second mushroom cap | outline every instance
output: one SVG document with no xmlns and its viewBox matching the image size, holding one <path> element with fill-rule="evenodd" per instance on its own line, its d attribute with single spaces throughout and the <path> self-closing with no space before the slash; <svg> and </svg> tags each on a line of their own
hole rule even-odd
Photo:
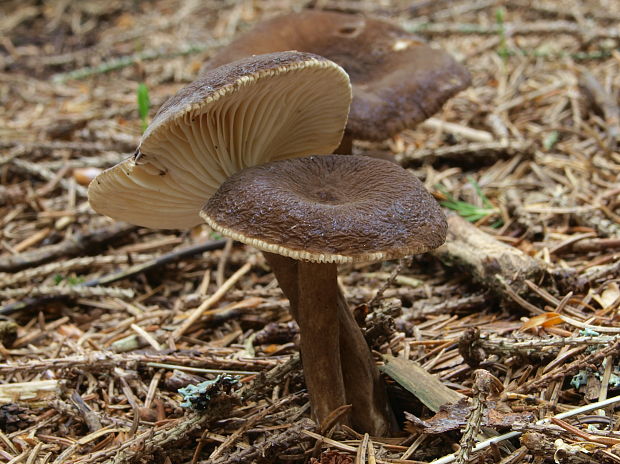
<svg viewBox="0 0 620 464">
<path fill-rule="evenodd" d="M 349 74 L 353 88 L 353 99 L 346 132 L 354 138 L 365 140 L 383 140 L 393 136 L 404 129 L 413 127 L 436 113 L 449 98 L 470 85 L 471 78 L 467 69 L 444 50 L 431 47 L 419 37 L 406 31 L 394 24 L 381 20 L 358 15 L 316 10 L 307 10 L 272 18 L 259 24 L 224 47 L 204 65 L 202 72 L 239 58 L 256 54 L 288 50 L 300 50 L 323 56 L 341 65 Z"/>
<path fill-rule="evenodd" d="M 385 260 L 425 252 L 442 244 L 445 239 L 447 228 L 445 217 L 436 201 L 415 176 L 394 163 L 362 156 L 327 155 L 279 161 L 246 169 L 229 178 L 206 204 L 201 215 L 211 227 L 221 233 L 265 251 L 307 261 L 320 262 L 368 262 Z"/>
</svg>

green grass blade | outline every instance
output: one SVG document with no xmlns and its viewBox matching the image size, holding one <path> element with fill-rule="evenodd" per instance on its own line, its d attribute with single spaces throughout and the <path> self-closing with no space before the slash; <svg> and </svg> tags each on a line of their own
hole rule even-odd
<svg viewBox="0 0 620 464">
<path fill-rule="evenodd" d="M 140 118 L 142 122 L 142 130 L 145 131 L 148 125 L 148 116 L 150 108 L 150 101 L 148 88 L 145 83 L 140 83 L 137 90 L 137 96 L 138 110 Z"/>
</svg>

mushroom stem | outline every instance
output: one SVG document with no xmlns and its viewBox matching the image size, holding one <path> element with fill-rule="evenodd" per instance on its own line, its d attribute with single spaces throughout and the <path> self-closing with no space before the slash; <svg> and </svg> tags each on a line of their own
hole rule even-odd
<svg viewBox="0 0 620 464">
<path fill-rule="evenodd" d="M 319 424 L 322 424 L 332 411 L 346 404 L 346 400 L 340 356 L 337 271 L 336 264 L 313 263 L 299 261 L 297 266 L 298 270 L 298 298 L 296 319 L 300 329 L 302 362 L 304 367 L 304 375 L 314 416 Z M 345 417 L 344 422 L 349 422 Z"/>
<path fill-rule="evenodd" d="M 352 153 L 353 137 L 351 133 L 345 130 L 340 145 L 332 152 L 335 154 L 351 155 Z"/>
<path fill-rule="evenodd" d="M 338 292 L 338 311 L 340 326 L 340 354 L 347 401 L 352 405 L 351 417 L 353 426 L 358 430 L 366 432 L 376 436 L 388 436 L 398 430 L 397 422 L 389 404 L 386 390 L 367 343 L 349 308 L 343 293 L 339 287 Z"/>
<path fill-rule="evenodd" d="M 337 304 L 337 310 L 339 330 L 339 348 L 328 354 L 340 353 L 340 369 L 342 373 L 347 403 L 352 404 L 351 421 L 356 430 L 378 436 L 388 435 L 398 429 L 388 401 L 384 385 L 380 377 L 369 348 L 347 305 L 346 300 L 335 279 L 337 292 L 334 300 Z M 280 255 L 264 252 L 264 256 L 272 269 L 284 293 L 290 301 L 291 313 L 299 324 L 298 268 L 299 262 Z M 304 370 L 309 369 L 304 358 Z M 302 337 L 302 351 L 303 349 L 303 330 L 300 326 Z"/>
</svg>

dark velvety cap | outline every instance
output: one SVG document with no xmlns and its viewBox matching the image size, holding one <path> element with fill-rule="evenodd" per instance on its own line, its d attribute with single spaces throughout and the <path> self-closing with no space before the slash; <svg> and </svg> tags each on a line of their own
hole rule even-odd
<svg viewBox="0 0 620 464">
<path fill-rule="evenodd" d="M 225 235 L 263 250 L 301 260 L 317 262 L 373 262 L 426 252 L 439 246 L 444 242 L 447 230 L 446 219 L 437 202 L 418 179 L 408 171 L 391 162 L 362 156 L 327 155 L 284 160 L 246 169 L 237 173 L 222 184 L 203 209 L 201 215 L 212 228 Z"/>
<path fill-rule="evenodd" d="M 245 58 L 208 72 L 164 103 L 144 134 L 139 148 L 134 156 L 100 174 L 89 186 L 89 200 L 93 208 L 100 213 L 138 225 L 159 228 L 186 228 L 202 223 L 199 213 L 203 205 L 225 179 L 241 169 L 275 160 L 332 152 L 340 144 L 351 100 L 351 88 L 347 74 L 340 66 L 320 56 L 298 52 L 283 52 Z"/>
<path fill-rule="evenodd" d="M 277 17 L 261 23 L 222 49 L 204 66 L 203 70 L 212 69 L 230 61 L 251 55 L 292 49 L 318 54 L 336 62 L 346 70 L 353 86 L 353 98 L 347 129 L 356 139 L 381 140 L 392 136 L 404 129 L 412 127 L 436 113 L 449 98 L 470 85 L 471 79 L 468 70 L 443 50 L 432 48 L 418 36 L 408 33 L 396 25 L 384 21 L 349 14 L 308 10 Z"/>
</svg>

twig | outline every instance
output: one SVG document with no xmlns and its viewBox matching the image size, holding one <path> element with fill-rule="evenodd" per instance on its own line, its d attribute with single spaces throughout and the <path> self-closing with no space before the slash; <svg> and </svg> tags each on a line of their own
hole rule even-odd
<svg viewBox="0 0 620 464">
<path fill-rule="evenodd" d="M 616 396 L 605 401 L 590 404 L 553 416 L 558 419 L 562 419 L 573 416 L 620 402 L 620 396 Z M 513 438 L 518 437 L 523 432 L 513 431 L 508 433 L 494 437 L 479 443 L 472 449 L 472 453 L 482 450 L 494 444 Z M 456 454 L 451 454 L 431 462 L 434 464 L 449 464 L 456 461 Z M 546 418 L 536 422 L 537 425 L 548 424 L 551 418 Z"/>
<path fill-rule="evenodd" d="M 92 67 L 88 66 L 65 73 L 56 74 L 52 76 L 52 83 L 63 83 L 69 80 L 76 79 L 83 79 L 94 75 L 101 74 L 121 69 L 132 65 L 141 61 L 153 60 L 161 58 L 169 58 L 199 53 L 224 44 L 226 40 L 211 40 L 206 43 L 186 45 L 176 50 L 147 50 L 143 52 L 111 59 L 97 66 Z"/>
<path fill-rule="evenodd" d="M 386 289 L 390 287 L 394 282 L 402 270 L 403 266 L 403 260 L 400 260 L 399 262 L 392 271 L 384 283 L 370 300 L 367 305 L 371 310 L 380 302 Z"/>
<path fill-rule="evenodd" d="M 192 414 L 156 429 L 151 429 L 141 433 L 117 446 L 84 456 L 74 462 L 76 463 L 91 464 L 102 462 L 109 464 L 128 464 L 134 462 L 146 453 L 150 453 L 167 446 L 171 446 L 178 441 L 186 439 L 191 436 L 194 431 L 213 421 L 229 416 L 232 404 L 224 404 L 219 407 L 214 407 L 200 414 Z M 299 357 L 293 357 L 283 365 L 276 367 L 262 376 L 257 376 L 255 380 L 239 390 L 236 395 L 243 401 L 252 401 L 262 398 L 271 393 L 271 389 L 264 388 L 265 385 L 275 385 L 281 383 L 284 379 L 297 365 L 299 361 Z"/>
<path fill-rule="evenodd" d="M 198 321 L 205 311 L 220 300 L 231 287 L 244 275 L 251 269 L 252 263 L 248 262 L 238 270 L 210 297 L 203 302 L 198 308 L 194 309 L 184 322 L 182 323 L 180 327 L 175 330 L 171 336 L 173 340 L 177 340 L 197 321 Z"/>
<path fill-rule="evenodd" d="M 125 264 L 129 261 L 134 262 L 141 263 L 149 261 L 153 259 L 152 255 L 122 255 L 109 255 L 107 256 L 79 257 L 70 260 L 51 263 L 45 265 L 15 273 L 0 273 L 0 287 L 4 287 L 16 284 L 22 282 L 30 282 L 36 279 L 58 273 L 67 273 L 75 270 L 113 264 Z"/>
<path fill-rule="evenodd" d="M 592 337 L 583 336 L 579 337 L 570 337 L 539 339 L 521 341 L 504 338 L 481 339 L 478 343 L 483 349 L 488 350 L 494 353 L 508 353 L 512 354 L 523 353 L 527 353 L 531 351 L 536 351 L 540 352 L 543 348 L 551 347 L 560 348 L 566 346 L 575 346 L 586 345 L 590 346 L 601 345 L 608 345 L 620 341 L 620 336 L 594 336 Z"/>
<path fill-rule="evenodd" d="M 490 374 L 487 370 L 477 369 L 474 373 L 475 377 L 473 389 L 474 394 L 473 401 L 472 410 L 467 420 L 466 426 L 460 442 L 460 448 L 456 455 L 456 462 L 459 464 L 465 464 L 468 460 L 475 443 L 475 437 L 479 432 L 484 413 L 486 401 L 492 393 L 497 393 L 499 384 L 499 389 L 501 389 L 501 382 Z"/>
<path fill-rule="evenodd" d="M 535 35 L 540 34 L 544 35 L 565 34 L 576 35 L 590 39 L 599 38 L 620 39 L 620 30 L 614 27 L 607 27 L 585 28 L 581 25 L 574 22 L 564 21 L 543 21 L 523 23 L 515 23 L 505 22 L 501 24 L 482 25 L 474 23 L 423 23 L 412 21 L 403 21 L 402 25 L 407 31 L 429 35 L 457 35 L 462 34 L 497 35 L 502 32 L 507 36 L 524 35 Z"/>
<path fill-rule="evenodd" d="M 262 396 L 269 392 L 283 379 L 291 375 L 295 370 L 299 368 L 301 361 L 299 354 L 295 354 L 286 362 L 277 366 L 267 373 L 259 373 L 253 382 L 242 389 L 239 393 L 244 399 L 246 401 L 255 401 Z"/>
<path fill-rule="evenodd" d="M 554 0 L 543 2 L 538 1 L 533 3 L 531 0 L 511 0 L 511 2 L 506 4 L 507 7 L 517 9 L 522 8 L 526 8 L 532 11 L 540 12 L 546 15 L 552 15 L 565 18 L 574 18 L 575 14 L 575 9 L 565 8 L 563 4 L 558 3 Z M 587 13 L 587 16 L 599 21 L 616 22 L 620 21 L 620 15 L 616 14 L 613 12 L 598 8 L 594 3 Z"/>
<path fill-rule="evenodd" d="M 18 402 L 24 402 L 43 401 L 46 399 L 50 399 L 60 394 L 62 390 L 62 382 L 58 380 L 36 380 L 38 381 L 15 383 L 8 383 L 0 385 L 0 405 Z"/>
<path fill-rule="evenodd" d="M 594 266 L 588 269 L 584 272 L 582 276 L 589 282 L 594 282 L 600 279 L 609 275 L 617 275 L 620 271 L 620 259 L 616 258 L 612 263 L 606 265 Z"/>
<path fill-rule="evenodd" d="M 611 95 L 609 95 L 591 72 L 584 68 L 580 70 L 579 83 L 582 88 L 592 101 L 602 112 L 605 118 L 608 148 L 613 151 L 619 142 L 620 144 L 620 109 L 615 102 L 616 99 Z"/>
<path fill-rule="evenodd" d="M 76 285 L 74 286 L 40 286 L 32 288 L 27 287 L 15 289 L 6 289 L 0 290 L 0 298 L 20 298 L 25 296 L 29 296 L 34 298 L 63 297 L 81 298 L 84 297 L 104 297 L 126 299 L 131 299 L 135 296 L 133 289 L 111 288 L 96 286 L 87 287 Z M 5 313 L 1 309 L 0 312 Z"/>
<path fill-rule="evenodd" d="M 78 234 L 57 244 L 44 247 L 28 252 L 4 258 L 0 258 L 0 272 L 13 272 L 32 267 L 63 257 L 81 255 L 92 253 L 96 252 L 100 247 L 110 242 L 126 235 L 137 229 L 137 227 L 123 222 L 117 222 L 108 227 Z"/>
<path fill-rule="evenodd" d="M 448 122 L 435 118 L 430 118 L 421 123 L 421 126 L 431 129 L 453 133 L 473 142 L 486 143 L 492 142 L 494 138 L 492 134 L 488 132 L 471 128 L 463 125 Z"/>
<path fill-rule="evenodd" d="M 242 449 L 232 454 L 214 461 L 210 460 L 199 461 L 199 464 L 243 464 L 253 462 L 269 462 L 281 452 L 294 445 L 298 444 L 304 437 L 304 431 L 316 432 L 317 426 L 314 422 L 307 418 L 303 418 L 290 426 L 280 433 L 269 436 L 265 440 L 246 449 Z"/>
<path fill-rule="evenodd" d="M 116 272 L 111 274 L 90 280 L 77 287 L 89 287 L 106 285 L 152 269 L 173 262 L 204 252 L 222 248 L 225 244 L 225 240 L 218 240 L 216 241 L 210 241 L 167 253 L 159 257 L 141 264 L 137 264 L 125 270 Z M 7 305 L 0 309 L 0 314 L 9 314 L 18 311 L 25 310 L 35 305 L 42 304 L 44 301 L 34 298 L 30 298 L 19 302 Z M 125 233 L 133 230 L 137 227 L 124 224 L 127 229 Z M 49 298 L 45 298 L 45 302 L 49 302 Z M 71 239 L 68 244 L 71 245 Z"/>
<path fill-rule="evenodd" d="M 517 248 L 510 246 L 499 241 L 492 236 L 484 232 L 455 214 L 450 214 L 448 218 L 448 234 L 445 244 L 433 252 L 445 265 L 459 268 L 467 272 L 475 281 L 480 283 L 502 298 L 507 299 L 509 294 L 507 289 L 516 288 L 515 293 L 520 294 L 528 291 L 525 279 L 531 279 L 535 280 L 545 275 L 547 271 L 547 267 L 545 263 L 529 256 Z"/>
<path fill-rule="evenodd" d="M 568 364 L 558 366 L 539 377 L 521 385 L 514 390 L 514 393 L 526 393 L 535 390 L 541 389 L 548 385 L 552 382 L 564 378 L 565 376 L 574 374 L 586 366 L 592 364 L 596 364 L 608 356 L 616 354 L 620 351 L 620 341 L 616 341 L 613 345 L 609 346 L 589 355 L 576 360 Z"/>
<path fill-rule="evenodd" d="M 36 150 L 48 152 L 56 150 L 66 150 L 78 152 L 93 153 L 111 151 L 115 151 L 115 147 L 105 145 L 100 142 L 90 142 L 48 141 L 26 142 L 15 140 L 4 140 L 0 142 L 0 149 L 11 148 L 13 147 L 21 149 L 20 154 L 24 154 Z M 8 159 L 1 159 L 0 164 L 8 162 Z M 117 157 L 120 156 L 115 153 L 113 155 Z"/>
<path fill-rule="evenodd" d="M 151 353 L 128 353 L 118 354 L 107 351 L 97 351 L 84 355 L 67 356 L 60 358 L 36 359 L 18 362 L 7 361 L 0 364 L 0 374 L 21 373 L 33 373 L 50 370 L 78 369 L 82 371 L 98 371 L 102 372 L 116 368 L 135 369 L 140 366 L 157 365 L 176 365 L 181 368 L 191 366 L 216 369 L 219 371 L 232 369 L 236 370 L 243 369 L 252 371 L 258 374 L 261 369 L 274 367 L 275 360 L 258 359 L 249 361 L 220 357 L 203 353 L 191 352 L 183 352 L 171 354 Z"/>
<path fill-rule="evenodd" d="M 35 175 L 45 180 L 50 181 L 55 179 L 56 173 L 49 169 L 39 164 L 24 160 L 19 158 L 15 158 L 10 163 L 29 174 Z M 79 184 L 75 184 L 75 190 L 78 195 L 83 198 L 87 198 L 87 189 Z M 71 188 L 69 180 L 62 178 L 57 181 L 63 188 L 67 190 Z"/>
<path fill-rule="evenodd" d="M 491 159 L 495 159 L 499 157 L 510 157 L 519 154 L 526 154 L 529 159 L 533 153 L 533 145 L 529 142 L 505 141 L 499 141 L 497 142 L 460 144 L 432 149 L 416 150 L 410 150 L 396 155 L 396 160 L 405 167 L 411 167 L 427 163 L 432 163 L 452 161 L 466 162 L 472 164 L 477 164 L 482 160 Z"/>
<path fill-rule="evenodd" d="M 197 367 L 192 367 L 182 366 L 174 364 L 170 364 L 154 362 L 150 362 L 146 364 L 148 367 L 152 367 L 192 372 L 203 373 L 229 375 L 252 375 L 256 373 L 256 371 L 245 371 L 222 369 L 213 369 Z"/>
<path fill-rule="evenodd" d="M 208 461 L 213 461 L 214 464 L 218 462 L 223 464 L 236 461 L 230 461 L 230 456 L 221 456 L 223 452 L 239 439 L 246 431 L 253 427 L 262 419 L 267 415 L 273 413 L 286 404 L 299 398 L 300 394 L 295 394 L 282 398 L 276 402 L 262 409 L 247 420 L 230 435 L 228 437 L 224 442 L 213 451 L 209 457 Z"/>
</svg>

